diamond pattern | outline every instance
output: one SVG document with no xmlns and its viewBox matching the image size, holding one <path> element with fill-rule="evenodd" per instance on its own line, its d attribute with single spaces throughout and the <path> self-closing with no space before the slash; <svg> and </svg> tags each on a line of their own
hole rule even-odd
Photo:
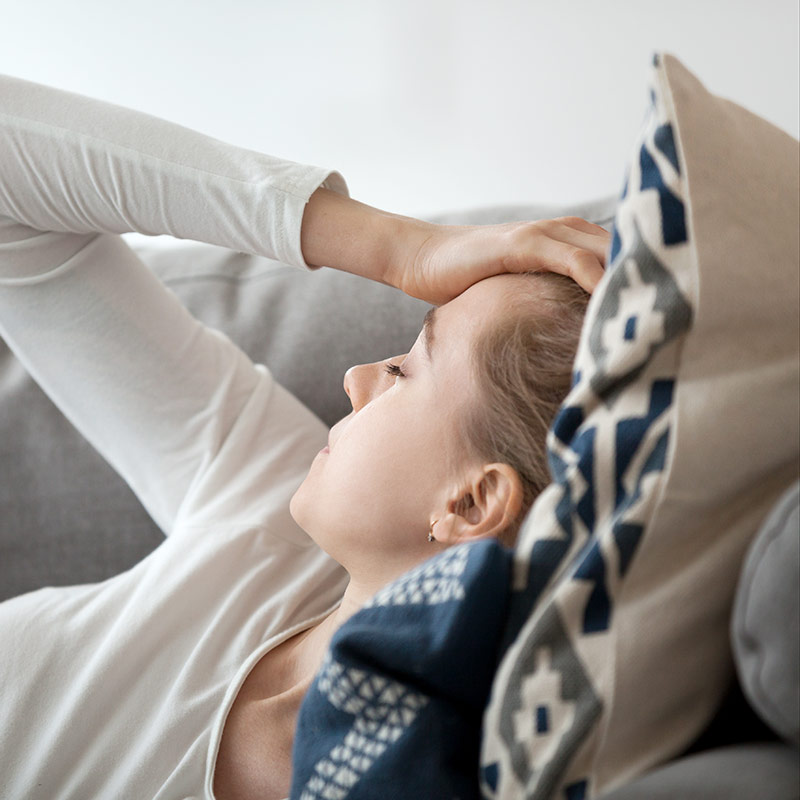
<svg viewBox="0 0 800 800">
<path fill-rule="evenodd" d="M 428 698 L 401 684 L 363 670 L 348 668 L 333 659 L 329 654 L 322 668 L 317 685 L 318 690 L 334 707 L 355 717 L 351 728 L 346 734 L 342 743 L 335 745 L 327 756 L 318 761 L 300 796 L 300 800 L 344 800 L 359 780 L 370 768 L 376 759 L 412 725 L 419 712 L 428 702 Z"/>
<path fill-rule="evenodd" d="M 468 546 L 458 546 L 450 549 L 437 558 L 424 563 L 377 593 L 365 607 L 413 605 L 425 605 L 430 606 L 463 599 L 464 591 L 461 579 L 467 564 L 469 551 Z"/>
</svg>

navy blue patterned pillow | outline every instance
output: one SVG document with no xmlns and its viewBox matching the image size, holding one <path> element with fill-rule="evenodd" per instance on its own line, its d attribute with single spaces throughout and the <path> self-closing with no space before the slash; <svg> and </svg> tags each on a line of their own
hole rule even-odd
<svg viewBox="0 0 800 800">
<path fill-rule="evenodd" d="M 516 551 L 505 651 L 486 714 L 482 752 L 482 792 L 493 800 L 579 800 L 596 797 L 684 750 L 711 720 L 733 677 L 728 624 L 744 555 L 763 517 L 797 473 L 800 414 L 797 385 L 800 360 L 798 261 L 798 141 L 739 106 L 710 94 L 674 57 L 654 57 L 648 113 L 630 159 L 615 219 L 607 274 L 591 299 L 575 366 L 575 385 L 556 418 L 548 443 L 553 483 L 539 498 L 524 525 Z"/>
<path fill-rule="evenodd" d="M 499 640 L 504 626 L 512 554 L 492 540 L 452 548 L 422 564 L 380 592 L 335 634 L 325 661 L 303 703 L 296 732 L 291 796 L 292 800 L 367 800 L 399 798 L 468 800 L 479 797 L 478 764 L 482 718 L 497 663 Z"/>
<path fill-rule="evenodd" d="M 711 95 L 674 57 L 654 58 L 649 113 L 631 157 L 615 221 L 608 269 L 590 304 L 576 362 L 574 385 L 550 432 L 548 447 L 553 483 L 541 494 L 525 522 L 514 557 L 492 541 L 447 550 L 389 587 L 336 633 L 325 665 L 301 707 L 294 752 L 293 800 L 422 799 L 587 800 L 684 750 L 712 717 L 733 675 L 727 624 L 743 556 L 764 515 L 797 473 L 800 435 L 798 287 L 798 142 L 740 107 Z"/>
</svg>

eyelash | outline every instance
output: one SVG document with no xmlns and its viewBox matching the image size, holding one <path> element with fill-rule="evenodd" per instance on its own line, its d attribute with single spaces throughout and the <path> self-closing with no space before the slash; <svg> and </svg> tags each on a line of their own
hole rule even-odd
<svg viewBox="0 0 800 800">
<path fill-rule="evenodd" d="M 390 376 L 405 378 L 406 376 L 400 367 L 395 364 L 389 363 L 385 365 L 385 370 Z"/>
</svg>

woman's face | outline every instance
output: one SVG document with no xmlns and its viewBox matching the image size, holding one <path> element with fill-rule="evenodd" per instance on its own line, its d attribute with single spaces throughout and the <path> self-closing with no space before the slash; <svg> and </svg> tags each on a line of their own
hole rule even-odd
<svg viewBox="0 0 800 800">
<path fill-rule="evenodd" d="M 315 457 L 307 477 L 291 501 L 291 515 L 320 546 L 354 575 L 356 570 L 374 575 L 381 584 L 435 553 L 426 537 L 432 521 L 444 516 L 449 499 L 457 498 L 468 455 L 465 443 L 459 440 L 457 421 L 476 393 L 470 366 L 470 354 L 473 341 L 486 322 L 502 311 L 502 301 L 514 277 L 504 275 L 482 281 L 431 313 L 410 352 L 385 361 L 352 367 L 345 375 L 344 386 L 354 410 L 331 429 L 328 446 Z"/>
</svg>

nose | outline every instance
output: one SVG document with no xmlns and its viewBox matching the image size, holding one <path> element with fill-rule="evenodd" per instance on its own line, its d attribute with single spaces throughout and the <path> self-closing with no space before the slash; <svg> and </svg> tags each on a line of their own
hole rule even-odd
<svg viewBox="0 0 800 800">
<path fill-rule="evenodd" d="M 369 364 L 354 365 L 345 372 L 343 383 L 344 389 L 349 398 L 354 411 L 358 411 L 378 395 L 381 390 L 381 372 L 383 361 Z"/>
</svg>

